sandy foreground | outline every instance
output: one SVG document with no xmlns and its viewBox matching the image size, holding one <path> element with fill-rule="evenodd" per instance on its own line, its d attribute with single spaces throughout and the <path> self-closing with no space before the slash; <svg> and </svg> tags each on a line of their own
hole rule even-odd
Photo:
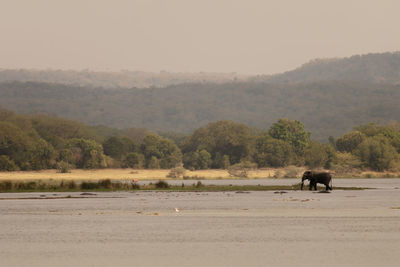
<svg viewBox="0 0 400 267">
<path fill-rule="evenodd" d="M 373 190 L 355 191 L 334 191 L 328 194 L 305 191 L 292 191 L 280 194 L 272 191 L 262 192 L 180 192 L 145 192 L 97 193 L 93 195 L 82 195 L 78 193 L 0 193 L 0 266 L 400 266 L 400 179 L 374 180 L 368 179 L 369 184 L 384 184 Z M 69 195 L 73 198 L 47 199 L 31 199 L 35 197 L 64 197 Z"/>
</svg>

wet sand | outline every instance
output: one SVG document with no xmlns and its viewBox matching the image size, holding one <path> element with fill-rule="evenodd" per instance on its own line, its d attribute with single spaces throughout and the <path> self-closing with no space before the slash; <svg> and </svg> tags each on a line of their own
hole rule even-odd
<svg viewBox="0 0 400 267">
<path fill-rule="evenodd" d="M 355 181 L 343 183 L 357 183 L 359 187 L 374 183 L 378 189 L 358 191 L 334 191 L 330 194 L 305 191 L 290 191 L 280 194 L 272 191 L 262 192 L 180 192 L 145 192 L 97 193 L 93 195 L 82 195 L 78 193 L 28 193 L 0 194 L 0 239 L 0 266 L 273 266 L 398 266 L 400 261 L 400 188 L 400 179 Z M 72 198 L 40 199 L 47 197 L 65 197 L 70 194 Z"/>
</svg>

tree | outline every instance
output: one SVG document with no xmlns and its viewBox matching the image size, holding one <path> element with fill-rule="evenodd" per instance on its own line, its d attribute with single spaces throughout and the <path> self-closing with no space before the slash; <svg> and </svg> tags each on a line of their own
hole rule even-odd
<svg viewBox="0 0 400 267">
<path fill-rule="evenodd" d="M 391 145 L 389 140 L 385 137 L 381 135 L 377 135 L 379 136 L 370 137 L 364 140 L 359 146 L 357 153 L 364 165 L 372 169 L 377 171 L 381 171 L 389 169 L 391 164 L 394 160 L 398 159 L 399 156 L 394 147 Z"/>
<path fill-rule="evenodd" d="M 224 121 L 219 121 L 212 123 L 210 123 L 204 127 L 198 129 L 183 142 L 182 148 L 183 154 L 198 151 L 205 150 L 211 155 L 212 161 L 211 167 L 216 168 L 222 168 L 226 167 L 223 158 L 225 156 L 229 157 L 229 165 L 241 162 L 241 160 L 248 159 L 251 155 L 252 144 L 254 137 L 251 130 L 245 125 L 240 123 L 236 123 L 226 120 Z"/>
<path fill-rule="evenodd" d="M 264 134 L 256 138 L 255 153 L 254 157 L 259 167 L 268 167 L 266 166 L 275 167 L 283 167 L 292 164 L 295 160 L 295 156 L 292 147 L 285 141 L 272 138 L 269 134 Z"/>
<path fill-rule="evenodd" d="M 200 151 L 191 152 L 187 153 L 183 156 L 183 161 L 185 168 L 192 169 L 190 168 L 197 169 L 208 169 L 211 165 L 211 154 L 206 150 L 204 149 Z"/>
<path fill-rule="evenodd" d="M 66 147 L 71 150 L 73 155 L 75 165 L 79 168 L 84 168 L 88 169 L 97 168 L 101 168 L 106 167 L 106 162 L 102 147 L 100 144 L 93 140 L 80 139 L 74 138 L 75 139 L 70 139 Z"/>
<path fill-rule="evenodd" d="M 146 163 L 146 167 L 151 168 L 155 168 L 158 164 L 158 168 L 166 169 L 175 167 L 177 164 L 182 162 L 182 154 L 180 150 L 173 141 L 165 138 L 163 138 L 156 134 L 150 133 L 143 139 L 143 143 L 141 145 L 141 150 L 145 158 Z"/>
<path fill-rule="evenodd" d="M 304 150 L 308 145 L 310 141 L 310 132 L 305 131 L 303 123 L 297 120 L 291 120 L 283 118 L 271 126 L 268 132 L 271 137 L 284 141 L 288 143 L 292 146 L 294 150 L 297 155 L 302 155 L 304 152 Z"/>
<path fill-rule="evenodd" d="M 54 149 L 52 145 L 48 143 L 44 140 L 40 138 L 37 142 L 34 143 L 31 155 L 31 159 L 30 160 L 31 164 L 31 168 L 35 170 L 46 169 L 54 167 L 56 154 Z"/>
<path fill-rule="evenodd" d="M 31 168 L 29 163 L 33 146 L 33 141 L 29 135 L 28 135 L 19 128 L 12 124 L 7 122 L 0 122 L 0 155 L 5 155 L 23 170 L 27 170 Z"/>
<path fill-rule="evenodd" d="M 0 171 L 14 171 L 19 170 L 18 166 L 7 156 L 5 155 L 0 155 Z"/>
<path fill-rule="evenodd" d="M 100 141 L 101 138 L 95 133 L 95 131 L 88 126 L 83 124 L 76 121 L 56 117 L 52 117 L 45 115 L 36 115 L 31 117 L 32 124 L 34 128 L 41 138 L 42 138 L 52 145 L 55 149 L 61 149 L 65 146 L 66 140 L 74 138 L 81 138 L 89 140 L 89 139 L 93 140 Z"/>
<path fill-rule="evenodd" d="M 153 156 L 152 155 L 149 161 L 148 160 L 147 167 L 150 169 L 160 169 L 160 165 L 159 160 L 157 157 Z"/>
<path fill-rule="evenodd" d="M 117 160 L 121 160 L 123 156 L 127 154 L 128 153 L 137 151 L 136 150 L 136 144 L 130 139 L 126 137 L 121 138 L 114 136 L 107 138 L 103 143 L 104 154 L 109 156 Z"/>
<path fill-rule="evenodd" d="M 354 131 L 347 133 L 342 136 L 336 140 L 336 145 L 337 149 L 341 152 L 347 152 L 352 153 L 358 146 L 361 143 L 366 139 L 366 135 L 359 131 Z"/>
<path fill-rule="evenodd" d="M 370 123 L 365 125 L 360 125 L 354 128 L 356 129 L 364 134 L 368 137 L 371 137 L 380 135 L 385 137 L 389 140 L 391 145 L 396 148 L 397 152 L 400 153 L 400 124 L 398 123 L 392 123 L 388 125 L 378 125 L 374 123 Z"/>
<path fill-rule="evenodd" d="M 144 167 L 144 162 L 145 160 L 143 155 L 135 152 L 131 152 L 127 154 L 123 162 L 123 167 L 136 168 L 140 168 Z"/>
<path fill-rule="evenodd" d="M 329 169 L 335 157 L 335 152 L 334 148 L 330 145 L 326 144 L 322 144 L 316 141 L 312 141 L 308 147 L 305 150 L 304 156 L 305 160 L 305 164 L 310 168 L 314 168 L 323 167 Z"/>
</svg>

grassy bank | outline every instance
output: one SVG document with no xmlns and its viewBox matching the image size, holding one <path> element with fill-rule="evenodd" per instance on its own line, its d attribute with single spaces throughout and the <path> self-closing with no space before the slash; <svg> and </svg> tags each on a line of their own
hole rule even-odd
<svg viewBox="0 0 400 267">
<path fill-rule="evenodd" d="M 67 192 L 90 191 L 172 191 L 186 191 L 190 192 L 197 191 L 217 192 L 222 191 L 265 191 L 300 190 L 300 184 L 286 185 L 205 185 L 199 181 L 190 185 L 171 185 L 166 182 L 161 180 L 157 182 L 144 185 L 138 185 L 137 183 L 120 181 L 111 181 L 109 178 L 104 180 L 94 181 L 85 181 L 78 183 L 72 180 L 66 181 L 46 181 L 42 180 L 34 181 L 0 181 L 0 193 L 13 192 Z M 355 187 L 335 187 L 334 190 L 362 190 L 367 188 Z M 318 190 L 324 190 L 324 187 L 319 187 Z M 307 190 L 308 186 L 303 189 Z"/>
</svg>

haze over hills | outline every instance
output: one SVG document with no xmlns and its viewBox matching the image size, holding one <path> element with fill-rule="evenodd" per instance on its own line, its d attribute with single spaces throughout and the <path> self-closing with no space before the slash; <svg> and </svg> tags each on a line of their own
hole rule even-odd
<svg viewBox="0 0 400 267">
<path fill-rule="evenodd" d="M 122 88 L 130 88 L 134 87 L 138 88 L 159 87 L 163 87 L 175 84 L 190 83 L 221 83 L 242 80 L 246 80 L 248 76 L 235 73 L 209 73 L 205 72 L 195 73 L 172 73 L 164 71 L 157 73 L 137 71 L 103 72 L 86 70 L 82 71 L 70 70 L 46 70 L 24 69 L 0 69 L 0 82 L 11 81 L 19 81 L 24 82 L 28 81 L 67 84 L 76 86 L 101 87 L 109 89 Z"/>
<path fill-rule="evenodd" d="M 354 125 L 370 122 L 388 122 L 398 120 L 400 116 L 400 53 L 385 53 L 330 60 L 317 60 L 292 71 L 270 77 L 257 77 L 244 81 L 233 81 L 222 83 L 193 83 L 176 84 L 161 88 L 116 88 L 112 90 L 90 86 L 80 86 L 65 84 L 11 81 L 0 83 L 0 105 L 12 110 L 25 113 L 38 112 L 74 119 L 93 125 L 104 125 L 122 128 L 141 127 L 159 131 L 170 131 L 187 133 L 210 122 L 225 119 L 241 122 L 254 127 L 266 129 L 280 118 L 284 117 L 301 120 L 313 134 L 313 138 L 324 141 L 331 135 L 336 137 L 351 129 Z"/>
<path fill-rule="evenodd" d="M 357 55 L 345 58 L 316 59 L 304 64 L 298 68 L 281 74 L 271 75 L 262 75 L 254 76 L 235 73 L 213 73 L 209 72 L 189 73 L 174 73 L 163 71 L 157 73 L 137 71 L 103 72 L 85 70 L 81 71 L 73 70 L 46 70 L 24 69 L 0 69 L 0 82 L 11 81 L 19 81 L 23 82 L 30 81 L 36 82 L 55 83 L 93 87 L 102 87 L 108 89 L 137 87 L 135 88 L 163 87 L 171 85 L 187 83 L 227 83 L 235 81 L 250 81 L 280 83 L 290 83 L 316 81 L 322 81 L 341 80 L 381 83 L 400 84 L 400 52 L 388 52 L 386 53 L 380 53 L 361 55 Z"/>
</svg>

